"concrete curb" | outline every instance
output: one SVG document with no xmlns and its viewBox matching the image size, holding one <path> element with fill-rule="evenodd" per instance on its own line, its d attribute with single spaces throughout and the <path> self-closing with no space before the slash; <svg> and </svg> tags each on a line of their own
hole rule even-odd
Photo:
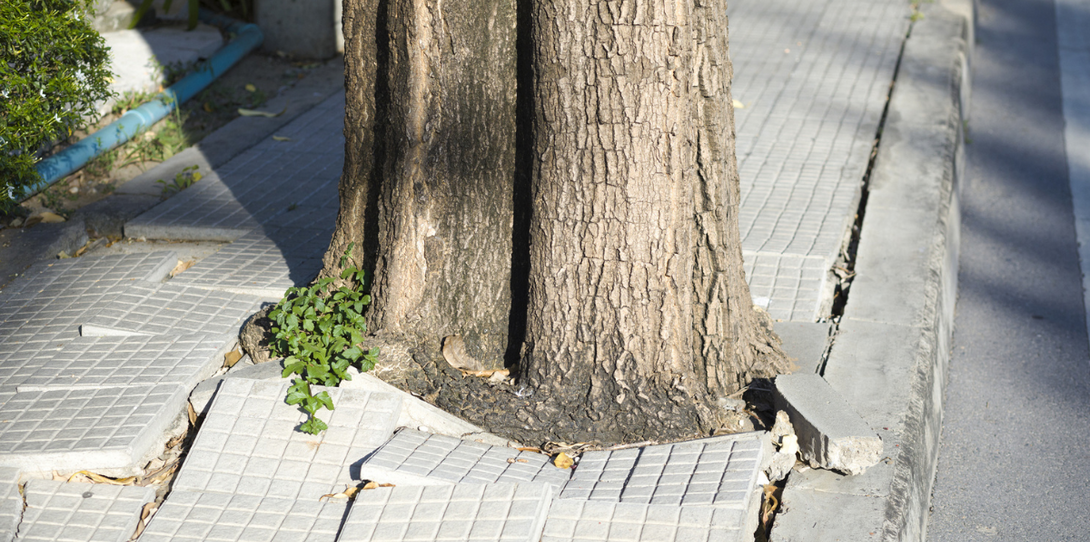
<svg viewBox="0 0 1090 542">
<path fill-rule="evenodd" d="M 772 530 L 772 541 L 857 540 L 924 540 L 937 459 L 956 299 L 960 216 L 957 197 L 963 169 L 963 123 L 969 95 L 973 5 L 964 0 L 922 5 L 923 18 L 915 22 L 905 46 L 871 178 L 856 262 L 856 277 L 823 376 L 883 439 L 885 458 L 862 475 L 844 476 L 825 470 L 792 471 L 783 495 L 783 508 Z"/>
</svg>

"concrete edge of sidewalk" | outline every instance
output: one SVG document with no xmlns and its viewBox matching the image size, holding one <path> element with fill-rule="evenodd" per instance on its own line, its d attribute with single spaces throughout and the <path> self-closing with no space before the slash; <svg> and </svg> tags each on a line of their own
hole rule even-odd
<svg viewBox="0 0 1090 542">
<path fill-rule="evenodd" d="M 936 467 L 956 303 L 960 220 L 958 199 L 963 169 L 964 128 L 970 90 L 974 8 L 971 0 L 947 0 L 921 6 L 922 19 L 915 21 L 903 51 L 869 185 L 855 268 L 856 275 L 823 376 L 884 440 L 883 460 L 863 474 L 847 477 L 825 470 L 792 471 L 782 497 L 783 507 L 773 527 L 772 541 L 859 540 L 907 541 L 924 540 Z"/>
<path fill-rule="evenodd" d="M 155 181 L 160 179 L 171 180 L 186 167 L 197 165 L 204 175 L 257 144 L 287 124 L 313 108 L 343 88 L 343 60 L 335 59 L 316 69 L 307 77 L 276 98 L 270 100 L 262 109 L 269 111 L 284 111 L 276 117 L 238 117 L 215 131 L 193 146 L 186 149 L 118 187 L 109 197 L 82 208 L 76 214 L 100 235 L 123 235 L 123 224 L 159 203 L 162 186 Z"/>
</svg>

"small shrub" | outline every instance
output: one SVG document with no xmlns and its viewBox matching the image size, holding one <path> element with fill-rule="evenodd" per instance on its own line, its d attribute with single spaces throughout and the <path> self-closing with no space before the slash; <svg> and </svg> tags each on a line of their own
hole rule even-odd
<svg viewBox="0 0 1090 542">
<path fill-rule="evenodd" d="M 364 271 L 354 267 L 347 267 L 341 275 L 341 279 L 353 283 L 355 287 L 343 286 L 333 290 L 334 278 L 324 278 L 309 287 L 289 288 L 284 297 L 268 315 L 273 324 L 269 348 L 274 354 L 285 358 L 284 377 L 297 376 L 286 397 L 287 404 L 299 404 L 308 414 L 308 419 L 298 429 L 316 435 L 328 426 L 315 415 L 322 408 L 333 410 L 333 402 L 326 391 L 313 395 L 311 385 L 335 387 L 343 380 L 349 380 L 348 367 L 357 366 L 362 372 L 374 368 L 378 352 L 376 348 L 369 351 L 362 348 L 366 326 L 363 314 L 366 306 L 370 304 L 370 296 L 365 294 Z M 340 261 L 342 267 L 351 256 L 352 244 Z"/>
<path fill-rule="evenodd" d="M 108 49 L 99 35 L 92 27 L 89 18 L 90 2 L 70 0 L 2 0 L 0 4 L 0 210 L 10 208 L 18 190 L 41 179 L 34 169 L 41 150 L 53 142 L 67 137 L 97 119 L 96 104 L 109 97 Z"/>
</svg>

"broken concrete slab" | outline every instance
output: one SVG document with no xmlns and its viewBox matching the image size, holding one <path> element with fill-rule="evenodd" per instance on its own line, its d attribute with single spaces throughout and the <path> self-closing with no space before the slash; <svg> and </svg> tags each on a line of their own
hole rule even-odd
<svg viewBox="0 0 1090 542">
<path fill-rule="evenodd" d="M 546 483 L 558 490 L 568 481 L 570 471 L 554 466 L 547 455 L 500 446 L 492 446 L 442 435 L 434 435 L 405 427 L 362 462 L 359 472 L 361 478 L 399 485 L 446 485 L 472 483 L 535 482 Z"/>
<path fill-rule="evenodd" d="M 801 457 L 816 468 L 825 468 L 848 474 L 858 474 L 877 463 L 881 456 L 882 442 L 876 433 L 820 375 L 809 373 L 799 373 L 790 375 L 780 375 L 775 380 L 774 400 L 776 409 L 787 411 L 798 437 Z"/>
<path fill-rule="evenodd" d="M 353 465 L 388 439 L 393 432 L 400 409 L 400 399 L 394 395 L 333 388 L 312 387 L 312 394 L 327 390 L 335 405 L 333 413 L 323 411 L 318 415 L 329 427 L 317 436 L 303 433 L 296 428 L 308 417 L 299 407 L 286 404 L 285 399 L 290 382 L 282 380 L 268 381 L 234 378 L 223 381 L 173 487 L 177 490 L 224 493 L 262 497 L 296 498 L 317 501 L 322 495 L 337 492 L 360 478 L 353 473 Z"/>
<path fill-rule="evenodd" d="M 751 519 L 736 509 L 708 506 L 690 506 L 686 507 L 618 502 L 556 499 L 550 509 L 541 542 L 623 542 L 646 541 L 725 542 L 752 542 L 756 524 L 756 515 Z"/>
<path fill-rule="evenodd" d="M 134 282 L 121 289 L 93 316 L 80 323 L 81 336 L 150 335 L 197 333 L 222 336 L 227 340 L 237 336 L 242 323 L 249 315 L 260 309 L 262 300 L 255 296 L 174 285 L 169 283 L 163 284 L 138 283 Z"/>
<path fill-rule="evenodd" d="M 196 413 L 203 416 L 207 414 L 218 388 L 225 379 L 239 378 L 253 380 L 283 380 L 282 373 L 284 367 L 281 359 L 259 364 L 254 364 L 244 367 L 231 370 L 224 374 L 200 382 L 190 394 L 189 400 Z"/>
<path fill-rule="evenodd" d="M 131 538 L 139 522 L 144 504 L 155 501 L 155 491 L 153 487 L 121 486 L 102 484 L 68 483 L 61 481 L 35 479 L 27 481 L 24 493 L 26 506 L 18 530 L 17 542 L 50 541 L 62 540 L 74 542 L 87 541 L 108 541 L 125 542 Z"/>
<path fill-rule="evenodd" d="M 761 469 L 771 451 L 770 442 L 762 431 L 695 440 L 679 443 L 609 451 L 592 451 L 584 453 L 560 497 L 570 499 L 681 506 L 700 505 L 715 505 L 748 511 Z"/>
<path fill-rule="evenodd" d="M 810 372 L 817 372 L 829 343 L 830 337 L 830 330 L 833 324 L 829 322 L 793 322 L 775 322 L 773 326 L 775 332 L 781 339 L 783 349 L 788 355 L 799 367 L 799 371 Z"/>
<path fill-rule="evenodd" d="M 0 540 L 13 540 L 23 511 L 23 500 L 19 489 L 20 477 L 20 472 L 18 468 L 8 467 L 0 467 Z"/>
<path fill-rule="evenodd" d="M 166 279 L 177 262 L 177 254 L 171 251 L 157 251 L 149 253 L 75 258 L 40 262 L 32 266 L 0 293 L 0 304 L 9 315 L 15 304 L 22 304 L 34 299 L 53 299 L 65 297 L 80 297 L 119 284 L 137 281 L 156 283 Z"/>
<path fill-rule="evenodd" d="M 143 542 L 161 542 L 194 540 L 219 542 L 288 540 L 309 541 L 336 541 L 348 506 L 347 502 L 320 502 L 317 498 L 296 500 L 283 498 L 196 492 L 174 489 L 152 518 L 139 540 Z"/>
<path fill-rule="evenodd" d="M 178 336 L 83 337 L 73 340 L 58 350 L 44 364 L 17 386 L 18 392 L 26 392 L 62 389 L 115 388 L 162 384 L 175 384 L 189 390 L 216 371 L 223 364 L 223 357 L 228 347 L 221 338 L 200 334 L 186 334 Z"/>
<path fill-rule="evenodd" d="M 537 542 L 540 538 L 553 493 L 551 485 L 538 483 L 499 483 L 495 484 L 465 484 L 441 486 L 404 486 L 358 491 L 338 541 L 363 542 L 372 540 L 429 542 L 451 540 Z"/>
<path fill-rule="evenodd" d="M 132 469 L 157 442 L 184 407 L 185 390 L 176 384 L 123 388 L 72 389 L 11 394 L 0 408 L 0 418 L 7 422 L 0 425 L 0 466 L 17 467 L 28 473 L 90 469 Z"/>
<path fill-rule="evenodd" d="M 402 410 L 397 423 L 399 427 L 409 427 L 423 432 L 437 434 L 496 446 L 519 447 L 519 444 L 488 432 L 483 429 L 447 412 L 385 382 L 370 373 L 360 373 L 354 368 L 350 368 L 348 372 L 352 376 L 351 380 L 342 381 L 339 387 L 345 389 L 358 389 L 376 392 L 394 393 L 402 398 Z"/>
</svg>

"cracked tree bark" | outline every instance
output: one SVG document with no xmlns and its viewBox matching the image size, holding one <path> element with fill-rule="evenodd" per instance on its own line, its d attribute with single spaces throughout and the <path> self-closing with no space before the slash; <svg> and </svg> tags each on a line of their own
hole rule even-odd
<svg viewBox="0 0 1090 542">
<path fill-rule="evenodd" d="M 372 249 L 375 276 L 370 322 L 377 333 L 421 344 L 420 363 L 437 358 L 441 337 L 460 334 L 472 355 L 493 366 L 519 346 L 518 388 L 534 389 L 532 397 L 468 382 L 431 382 L 436 402 L 481 424 L 521 439 L 613 442 L 686 438 L 718 428 L 716 400 L 753 381 L 788 370 L 766 316 L 754 310 L 744 278 L 737 220 L 739 189 L 735 156 L 725 4 L 722 0 L 525 0 L 491 0 L 456 6 L 436 0 L 389 0 L 378 5 L 376 111 L 368 116 L 364 95 L 350 88 L 348 108 L 363 112 L 346 119 L 347 153 L 338 229 L 326 261 L 328 269 L 351 238 Z M 373 153 L 376 170 L 361 167 L 376 146 L 362 132 L 377 113 L 374 131 L 386 146 Z M 346 70 L 366 65 L 364 46 L 346 51 Z M 367 218 L 373 219 L 376 242 L 366 245 Z M 463 403 L 487 400 L 486 416 Z M 514 415 L 497 422 L 497 411 Z"/>
</svg>

